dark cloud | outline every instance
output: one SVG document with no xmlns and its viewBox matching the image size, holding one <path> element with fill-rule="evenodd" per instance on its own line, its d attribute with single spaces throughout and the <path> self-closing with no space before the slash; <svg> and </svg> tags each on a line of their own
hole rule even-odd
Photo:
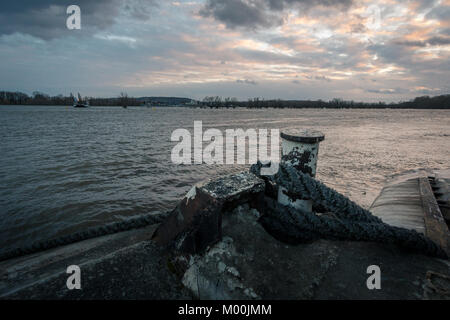
<svg viewBox="0 0 450 320">
<path fill-rule="evenodd" d="M 104 30 L 113 25 L 123 5 L 128 13 L 136 19 L 146 19 L 149 15 L 149 7 L 154 6 L 156 1 L 129 0 L 125 2 L 117 0 L 79 0 L 75 1 L 67 0 L 46 0 L 38 1 L 26 0 L 24 1 L 10 1 L 2 3 L 0 14 L 0 35 L 18 33 L 28 34 L 46 40 L 56 38 L 67 35 L 75 35 L 74 31 L 66 29 L 66 20 L 68 16 L 66 10 L 69 5 L 76 4 L 81 8 L 81 14 L 82 30 L 76 32 L 79 34 L 85 34 L 97 30 Z"/>
<path fill-rule="evenodd" d="M 446 45 L 450 44 L 450 37 L 444 37 L 437 36 L 435 37 L 429 38 L 427 42 L 431 45 Z"/>
<path fill-rule="evenodd" d="M 357 23 L 359 24 L 353 24 L 351 27 L 351 32 L 354 33 L 365 33 L 367 31 L 367 27 L 363 24 L 361 23 Z"/>
<path fill-rule="evenodd" d="M 321 7 L 347 8 L 352 4 L 352 0 L 207 0 L 207 2 L 200 11 L 200 14 L 205 17 L 212 17 L 217 20 L 224 23 L 229 28 L 244 27 L 252 29 L 261 27 L 265 28 L 282 24 L 284 20 L 283 10 L 294 8 L 301 10 L 307 10 L 313 7 Z"/>
<path fill-rule="evenodd" d="M 412 41 L 400 40 L 396 40 L 398 41 L 394 41 L 395 46 L 396 45 L 410 47 L 422 47 L 426 46 L 426 42 L 422 41 Z"/>
<path fill-rule="evenodd" d="M 389 64 L 394 64 L 408 69 L 413 68 L 415 64 L 413 60 L 414 51 L 409 46 L 397 44 L 393 42 L 393 43 L 380 44 L 376 44 L 368 46 L 367 50 L 373 54 L 375 54 L 380 58 L 382 62 Z"/>
<path fill-rule="evenodd" d="M 440 5 L 442 6 L 437 6 L 433 9 L 426 15 L 426 19 L 435 19 L 443 21 L 448 21 L 450 18 L 450 6 Z"/>
<path fill-rule="evenodd" d="M 151 17 L 154 7 L 158 7 L 159 3 L 158 4 L 158 0 L 129 0 L 125 7 L 125 10 L 129 11 L 132 17 L 136 18 L 136 19 L 144 21 L 149 19 Z"/>
<path fill-rule="evenodd" d="M 421 59 L 416 54 L 415 48 L 387 43 L 382 45 L 374 45 L 367 47 L 368 51 L 378 56 L 380 62 L 387 64 L 394 65 L 402 71 L 412 75 L 419 79 L 427 79 L 427 86 L 432 87 L 442 87 L 442 83 L 448 83 L 448 74 L 450 70 L 450 60 L 445 58 L 437 59 Z"/>
<path fill-rule="evenodd" d="M 428 39 L 424 41 L 408 41 L 400 40 L 394 41 L 394 44 L 402 46 L 413 47 L 424 47 L 428 45 L 436 46 L 439 45 L 446 45 L 450 44 L 450 37 L 435 36 Z"/>
<path fill-rule="evenodd" d="M 325 81 L 329 82 L 333 81 L 331 79 L 325 76 L 315 76 L 314 79 L 321 81 Z"/>
<path fill-rule="evenodd" d="M 443 35 L 450 36 L 450 28 L 446 28 L 442 30 L 441 30 L 440 34 Z"/>
<path fill-rule="evenodd" d="M 217 0 L 209 0 L 200 12 L 201 15 L 207 17 L 212 17 L 226 24 L 227 27 L 232 28 L 239 26 L 243 26 L 255 28 L 258 27 L 269 27 L 273 25 L 280 24 L 281 22 L 280 18 L 268 12 L 259 6 L 257 2 L 248 2 L 241 0 L 229 0 L 225 1 Z"/>
<path fill-rule="evenodd" d="M 253 80 L 245 79 L 243 80 L 239 79 L 235 81 L 237 82 L 235 83 L 246 84 L 257 85 L 257 82 Z"/>
</svg>

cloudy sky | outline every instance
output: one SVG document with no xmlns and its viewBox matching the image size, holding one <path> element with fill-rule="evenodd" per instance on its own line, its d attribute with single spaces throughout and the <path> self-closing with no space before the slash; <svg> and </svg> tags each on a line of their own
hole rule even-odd
<svg viewBox="0 0 450 320">
<path fill-rule="evenodd" d="M 116 96 L 123 90 L 134 96 L 164 95 L 202 98 L 207 95 L 233 96 L 242 99 L 253 97 L 293 99 L 330 99 L 336 97 L 361 101 L 399 101 L 422 95 L 434 95 L 450 93 L 450 0 L 383 0 L 379 1 L 335 0 L 194 0 L 190 1 L 136 0 L 61 0 L 15 0 L 0 5 L 0 90 L 22 91 L 28 93 L 38 90 L 51 94 L 68 94 L 72 91 L 91 96 Z M 81 30 L 68 30 L 66 26 L 67 8 L 71 3 L 81 7 Z"/>
</svg>

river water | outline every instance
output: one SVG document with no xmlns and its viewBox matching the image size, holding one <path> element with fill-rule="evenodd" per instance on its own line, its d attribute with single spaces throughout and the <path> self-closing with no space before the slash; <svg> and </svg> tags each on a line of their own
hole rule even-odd
<svg viewBox="0 0 450 320">
<path fill-rule="evenodd" d="M 415 170 L 421 168 L 450 168 L 450 110 L 388 110 L 267 109 L 257 110 L 239 109 L 219 110 L 179 108 L 156 108 L 130 107 L 126 109 L 114 107 L 94 107 L 83 109 L 59 106 L 0 106 L 0 250 L 20 246 L 136 215 L 161 212 L 172 208 L 193 184 L 208 178 L 245 169 L 249 165 L 174 165 L 171 160 L 171 150 L 176 143 L 170 141 L 171 133 L 180 127 L 193 131 L 194 121 L 202 121 L 204 128 L 233 129 L 314 128 L 322 131 L 327 136 L 320 146 L 317 178 L 346 195 L 367 209 L 383 186 L 387 177 L 405 170 Z"/>
</svg>

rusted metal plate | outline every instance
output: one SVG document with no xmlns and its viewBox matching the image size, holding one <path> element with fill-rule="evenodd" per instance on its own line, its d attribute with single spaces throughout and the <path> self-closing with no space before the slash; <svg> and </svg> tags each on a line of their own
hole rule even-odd
<svg viewBox="0 0 450 320">
<path fill-rule="evenodd" d="M 179 203 L 166 220 L 162 222 L 158 229 L 154 233 L 152 239 L 157 243 L 164 246 L 171 246 L 180 251 L 190 253 L 199 253 L 209 246 L 220 240 L 222 236 L 222 213 L 227 210 L 243 202 L 251 202 L 251 199 L 264 192 L 265 185 L 263 180 L 248 172 L 242 172 L 235 174 L 229 175 L 194 186 Z"/>
<path fill-rule="evenodd" d="M 419 179 L 419 186 L 422 203 L 423 208 L 426 234 L 427 238 L 428 237 L 436 243 L 440 245 L 449 255 L 450 251 L 450 235 L 448 227 L 441 212 L 428 179 L 428 178 L 423 177 Z"/>
<path fill-rule="evenodd" d="M 203 224 L 210 223 L 209 227 L 211 239 L 208 237 L 207 241 L 218 241 L 221 237 L 221 203 L 220 203 L 210 195 L 206 193 L 199 188 L 193 187 L 190 192 L 177 206 L 171 213 L 167 219 L 163 221 L 156 231 L 154 233 L 152 239 L 157 243 L 163 246 L 167 246 L 177 239 L 182 234 L 190 229 L 196 224 L 203 230 Z"/>
</svg>

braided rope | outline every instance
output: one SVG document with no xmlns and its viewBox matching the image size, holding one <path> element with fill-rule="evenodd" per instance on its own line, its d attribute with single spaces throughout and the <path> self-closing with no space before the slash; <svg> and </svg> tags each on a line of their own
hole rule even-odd
<svg viewBox="0 0 450 320">
<path fill-rule="evenodd" d="M 369 211 L 361 207 L 346 197 L 311 177 L 296 170 L 292 166 L 281 163 L 279 172 L 272 177 L 262 177 L 276 183 L 287 189 L 289 193 L 303 199 L 311 199 L 314 203 L 323 206 L 332 215 L 320 215 L 283 205 L 269 198 L 266 198 L 266 211 L 260 220 L 266 228 L 289 241 L 299 243 L 319 239 L 362 241 L 372 241 L 387 244 L 394 244 L 410 250 L 446 259 L 447 255 L 443 249 L 424 235 L 415 231 L 388 225 Z M 258 175 L 262 166 L 259 162 L 251 167 L 251 172 Z"/>
<path fill-rule="evenodd" d="M 133 217 L 123 221 L 115 222 L 95 227 L 90 228 L 84 231 L 34 243 L 28 246 L 13 249 L 0 254 L 0 262 L 9 259 L 58 247 L 93 238 L 116 233 L 145 227 L 152 224 L 160 223 L 167 217 L 168 213 L 162 213 L 160 214 L 147 214 L 136 217 Z"/>
<path fill-rule="evenodd" d="M 393 244 L 434 256 L 447 258 L 446 253 L 431 240 L 414 230 L 409 230 L 388 225 L 369 211 L 364 209 L 346 197 L 309 176 L 298 171 L 288 165 L 280 164 L 280 169 L 277 174 L 272 177 L 261 177 L 284 187 L 292 194 L 302 199 L 311 199 L 314 203 L 322 206 L 338 218 L 333 218 L 322 216 L 285 206 L 273 201 L 267 201 L 267 213 L 260 219 L 267 228 L 297 242 L 303 242 L 321 238 L 340 240 L 373 241 Z M 0 255 L 1 261 L 89 239 L 128 230 L 141 228 L 151 224 L 159 223 L 167 217 L 167 213 L 157 215 L 149 214 L 140 216 L 123 221 L 111 223 L 96 227 L 90 228 L 84 231 L 43 241 L 27 246 L 10 250 Z M 251 166 L 250 171 L 260 177 L 261 162 Z"/>
</svg>

